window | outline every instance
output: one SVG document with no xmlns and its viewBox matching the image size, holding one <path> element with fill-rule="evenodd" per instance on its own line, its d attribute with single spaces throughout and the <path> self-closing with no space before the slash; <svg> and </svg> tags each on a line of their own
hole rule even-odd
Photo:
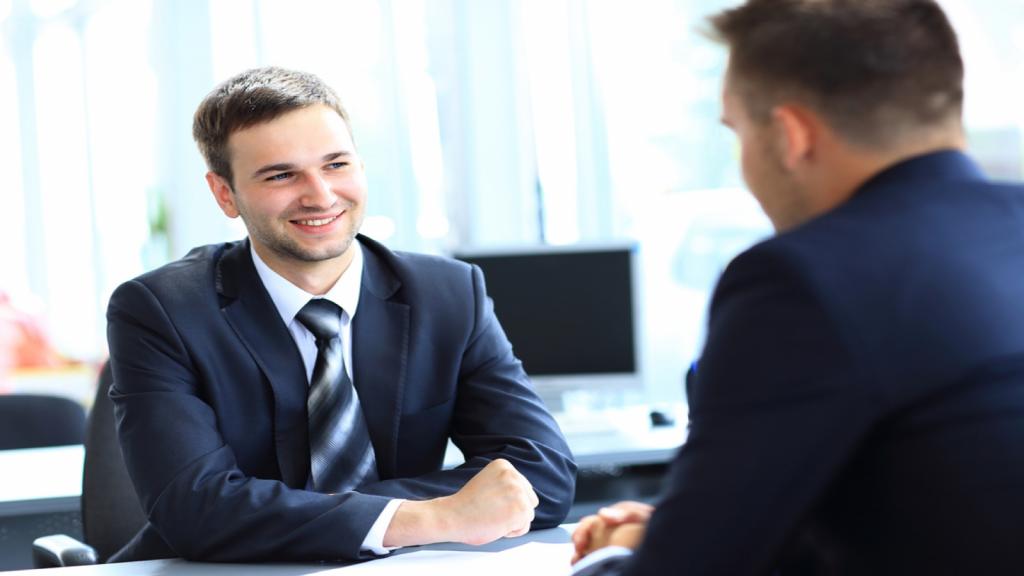
<svg viewBox="0 0 1024 576">
<path fill-rule="evenodd" d="M 8 176 L 0 200 L 8 220 L 0 229 L 3 245 L 0 290 L 42 303 L 60 348 L 69 355 L 91 361 L 104 354 L 104 310 L 111 290 L 122 281 L 181 255 L 195 245 L 240 238 L 245 227 L 219 213 L 202 179 L 205 167 L 190 137 L 191 118 L 197 104 L 216 83 L 248 67 L 271 64 L 312 71 L 336 88 L 351 113 L 356 140 L 367 165 L 370 195 L 365 231 L 396 248 L 440 252 L 518 245 L 631 240 L 640 243 L 642 278 L 643 370 L 651 375 L 653 400 L 678 398 L 685 367 L 700 350 L 708 293 L 728 259 L 771 231 L 767 221 L 742 186 L 734 136 L 719 124 L 719 93 L 726 52 L 698 34 L 706 16 L 735 1 L 651 0 L 627 5 L 609 0 L 523 0 L 515 2 L 464 0 L 225 0 L 190 2 L 139 0 L 0 0 L 0 125 L 0 159 Z M 971 149 L 993 177 L 1024 177 L 1024 109 L 1015 102 L 1024 87 L 1024 5 L 1016 0 L 941 0 L 959 31 L 967 68 L 966 120 Z"/>
<path fill-rule="evenodd" d="M 5 46 L 0 46 L 0 124 L 6 128 L 0 132 L 0 170 L 6 175 L 4 187 L 8 189 L 1 198 L 0 211 L 7 216 L 0 230 L 0 246 L 4 247 L 0 262 L 0 290 L 22 297 L 30 293 L 26 272 L 28 268 L 26 248 L 26 209 L 24 196 L 19 192 L 23 189 L 20 120 L 15 70 Z M 0 23 L 4 19 L 0 6 Z"/>
<path fill-rule="evenodd" d="M 57 347 L 74 357 L 87 357 L 98 348 L 100 335 L 97 316 L 95 270 L 96 264 L 94 222 L 87 143 L 82 49 L 80 35 L 66 22 L 54 22 L 45 24 L 35 42 L 33 58 L 35 83 L 39 196 L 41 205 L 43 241 L 42 251 L 46 284 L 45 293 L 50 321 L 71 329 L 54 330 L 53 335 Z"/>
</svg>

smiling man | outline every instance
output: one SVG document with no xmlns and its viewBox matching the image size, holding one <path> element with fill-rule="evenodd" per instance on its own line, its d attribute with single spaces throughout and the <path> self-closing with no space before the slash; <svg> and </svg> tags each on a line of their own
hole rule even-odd
<svg viewBox="0 0 1024 576">
<path fill-rule="evenodd" d="M 539 400 L 496 319 L 479 268 L 447 259 L 392 251 L 358 234 L 367 201 L 366 178 L 346 113 L 333 91 L 313 75 L 275 68 L 245 71 L 218 87 L 198 106 L 192 133 L 210 169 L 205 178 L 221 210 L 230 218 L 241 217 L 248 231 L 247 240 L 195 248 L 187 257 L 121 285 L 110 299 L 108 330 L 118 431 L 129 472 L 150 521 L 113 561 L 175 556 L 217 561 L 358 559 L 383 554 L 396 547 L 446 541 L 477 544 L 560 523 L 572 500 L 576 468 L 560 431 Z M 464 453 L 466 463 L 449 471 L 441 467 L 449 438 Z"/>
</svg>

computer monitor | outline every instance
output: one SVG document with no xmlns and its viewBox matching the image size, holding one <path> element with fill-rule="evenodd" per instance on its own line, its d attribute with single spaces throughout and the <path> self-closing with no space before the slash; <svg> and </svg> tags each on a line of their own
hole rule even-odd
<svg viewBox="0 0 1024 576">
<path fill-rule="evenodd" d="M 639 353 L 637 247 L 633 244 L 620 245 L 540 247 L 458 253 L 455 258 L 478 265 L 483 271 L 488 293 L 493 300 L 496 314 L 512 343 L 514 351 L 545 401 L 552 409 L 560 410 L 563 393 L 577 390 L 642 391 Z"/>
</svg>

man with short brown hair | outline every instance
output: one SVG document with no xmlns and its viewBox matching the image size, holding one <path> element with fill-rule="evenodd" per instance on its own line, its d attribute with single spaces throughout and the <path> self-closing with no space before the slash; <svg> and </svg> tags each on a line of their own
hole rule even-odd
<svg viewBox="0 0 1024 576">
<path fill-rule="evenodd" d="M 125 461 L 149 522 L 113 561 L 175 556 L 216 561 L 365 559 L 404 546 L 450 541 L 479 544 L 562 522 L 572 501 L 576 468 L 562 434 L 536 394 L 494 314 L 479 268 L 448 259 L 393 251 L 359 234 L 367 197 L 366 178 L 345 112 L 334 92 L 313 75 L 277 68 L 245 71 L 214 90 L 197 109 L 193 133 L 210 169 L 205 178 L 221 210 L 230 218 L 242 217 L 249 234 L 246 240 L 196 248 L 184 258 L 119 286 L 109 301 L 108 332 L 114 381 L 111 389 Z M 455 469 L 441 470 L 449 438 L 467 460 Z"/>
<path fill-rule="evenodd" d="M 665 493 L 656 507 L 626 501 L 583 520 L 574 536 L 578 574 L 602 574 L 1018 574 L 1024 572 L 1024 456 L 1024 209 L 1024 186 L 990 183 L 962 150 L 962 65 L 955 35 L 940 7 L 933 0 L 752 0 L 711 18 L 714 33 L 731 50 L 723 94 L 723 121 L 741 140 L 743 176 L 778 233 L 737 257 L 724 272 L 712 299 L 706 345 L 690 388 L 690 433 L 670 472 Z"/>
</svg>

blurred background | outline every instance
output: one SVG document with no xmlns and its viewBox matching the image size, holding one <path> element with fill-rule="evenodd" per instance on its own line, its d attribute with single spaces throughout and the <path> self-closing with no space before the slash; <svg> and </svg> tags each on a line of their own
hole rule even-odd
<svg viewBox="0 0 1024 576">
<path fill-rule="evenodd" d="M 108 296 L 120 282 L 181 256 L 196 245 L 241 238 L 242 223 L 224 218 L 202 180 L 206 169 L 190 137 L 192 112 L 212 86 L 249 66 L 278 65 L 314 72 L 338 90 L 349 111 L 369 177 L 370 201 L 364 232 L 394 248 L 444 254 L 465 251 L 628 242 L 638 246 L 637 324 L 643 387 L 619 393 L 615 401 L 677 402 L 685 369 L 699 352 L 708 293 L 729 258 L 770 232 L 768 223 L 741 186 L 736 141 L 719 123 L 719 95 L 725 52 L 699 34 L 705 16 L 735 2 L 714 0 L 254 0 L 0 0 L 0 173 L 6 177 L 0 192 L 0 391 L 55 390 L 87 402 L 106 351 L 104 314 Z M 972 151 L 992 177 L 1021 179 L 1024 162 L 1024 4 L 1018 0 L 943 0 L 961 38 L 967 68 L 966 117 Z"/>
</svg>

